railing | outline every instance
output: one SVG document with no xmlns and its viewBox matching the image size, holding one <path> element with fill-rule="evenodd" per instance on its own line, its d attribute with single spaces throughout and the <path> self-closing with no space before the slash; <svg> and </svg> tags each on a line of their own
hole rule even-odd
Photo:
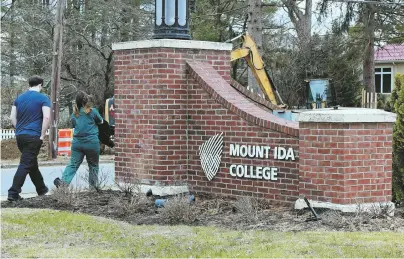
<svg viewBox="0 0 404 259">
<path fill-rule="evenodd" d="M 1 140 L 10 139 L 11 139 L 15 138 L 15 130 L 13 129 L 1 129 Z M 46 135 L 49 135 L 49 130 L 47 130 L 46 133 Z"/>
<path fill-rule="evenodd" d="M 377 109 L 377 93 L 369 92 L 368 92 L 364 89 L 363 88 L 362 95 L 362 108 L 368 108 Z"/>
</svg>

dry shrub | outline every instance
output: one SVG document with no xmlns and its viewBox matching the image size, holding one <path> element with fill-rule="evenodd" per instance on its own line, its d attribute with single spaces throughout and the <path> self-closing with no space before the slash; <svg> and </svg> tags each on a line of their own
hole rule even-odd
<svg viewBox="0 0 404 259">
<path fill-rule="evenodd" d="M 163 222 L 171 224 L 182 223 L 190 223 L 194 222 L 197 218 L 198 212 L 195 206 L 192 206 L 192 203 L 189 202 L 187 196 L 183 195 L 179 195 L 169 198 L 166 203 L 164 207 L 159 209 L 161 218 Z"/>
<path fill-rule="evenodd" d="M 102 169 L 100 170 L 99 171 L 97 178 L 94 173 L 94 176 L 88 167 L 87 171 L 88 173 L 83 176 L 82 175 L 82 180 L 87 184 L 89 185 L 89 190 L 92 191 L 101 192 L 106 186 L 110 177 L 110 175 L 108 172 L 108 171 Z M 93 181 L 93 185 L 92 183 Z"/>
<path fill-rule="evenodd" d="M 71 185 L 61 184 L 58 189 L 56 187 L 51 190 L 52 197 L 56 200 L 59 205 L 66 206 L 71 206 L 75 204 L 77 200 L 77 194 L 80 191 Z"/>
<path fill-rule="evenodd" d="M 209 215 L 214 215 L 227 212 L 233 210 L 233 206 L 231 202 L 222 198 L 223 197 L 214 197 L 216 198 L 209 199 L 205 201 L 204 200 L 203 209 L 204 210 L 203 212 Z"/>
<path fill-rule="evenodd" d="M 112 200 L 111 204 L 116 210 L 116 212 L 122 216 L 126 216 L 135 213 L 144 212 L 152 205 L 150 200 L 141 192 L 141 184 L 139 179 L 136 174 L 132 177 L 125 177 L 118 180 L 114 182 L 116 186 L 122 193 L 124 197 L 118 197 Z"/>
<path fill-rule="evenodd" d="M 119 180 L 114 182 L 117 188 L 126 196 L 133 196 L 133 195 L 141 193 L 141 184 L 139 179 L 136 175 L 132 177 L 125 177 Z"/>
<path fill-rule="evenodd" d="M 370 206 L 366 207 L 363 203 L 357 203 L 357 209 L 355 213 L 355 216 L 351 219 L 349 223 L 352 230 L 361 230 L 363 226 L 363 225 L 368 224 L 374 219 L 386 219 L 390 217 L 392 212 L 393 208 L 388 205 L 389 204 L 377 203 L 373 204 L 369 207 Z"/>
<path fill-rule="evenodd" d="M 322 213 L 320 217 L 322 221 L 325 225 L 333 226 L 336 228 L 343 228 L 349 225 L 349 219 L 343 216 L 343 213 L 339 211 L 329 209 L 331 210 L 327 210 L 323 213 Z M 319 208 L 315 208 L 315 210 L 317 209 Z"/>
<path fill-rule="evenodd" d="M 119 215 L 122 216 L 126 216 L 130 215 L 134 213 L 140 213 L 144 212 L 148 210 L 148 208 L 152 206 L 152 203 L 145 196 L 138 194 L 136 194 L 131 196 L 117 197 L 113 199 L 112 200 L 110 205 L 115 208 L 115 212 Z"/>
<path fill-rule="evenodd" d="M 394 212 L 394 208 L 392 205 L 384 203 L 375 203 L 369 208 L 369 212 L 372 218 L 379 218 L 384 219 L 388 218 L 392 216 Z"/>
<path fill-rule="evenodd" d="M 244 219 L 250 222 L 255 222 L 258 218 L 258 216 L 259 204 L 257 199 L 253 197 L 243 196 L 240 197 L 239 196 L 234 204 L 237 213 L 241 213 L 242 214 Z"/>
<path fill-rule="evenodd" d="M 389 204 L 377 203 L 370 206 L 366 206 L 361 202 L 356 202 L 357 210 L 353 213 L 344 213 L 340 211 L 331 210 L 327 211 L 321 215 L 322 222 L 327 225 L 337 228 L 345 228 L 351 231 L 363 231 L 363 229 L 368 229 L 369 225 L 373 225 L 372 229 L 373 228 L 381 228 L 382 226 L 373 222 L 378 219 L 388 219 L 393 211 L 393 208 Z"/>
</svg>

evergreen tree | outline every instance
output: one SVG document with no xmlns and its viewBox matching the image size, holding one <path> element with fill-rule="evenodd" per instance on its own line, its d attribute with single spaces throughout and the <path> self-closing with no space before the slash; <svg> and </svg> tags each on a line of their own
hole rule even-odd
<svg viewBox="0 0 404 259">
<path fill-rule="evenodd" d="M 396 122 L 394 126 L 393 133 L 393 176 L 392 174 L 393 201 L 400 202 L 404 201 L 404 86 L 404 75 L 398 74 L 396 77 L 396 84 L 395 93 L 392 94 L 392 98 L 394 102 L 394 111 L 396 112 L 397 116 Z"/>
</svg>

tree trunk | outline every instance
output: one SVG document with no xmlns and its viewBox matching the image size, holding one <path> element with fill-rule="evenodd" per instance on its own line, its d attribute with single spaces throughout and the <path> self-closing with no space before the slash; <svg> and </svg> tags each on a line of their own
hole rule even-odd
<svg viewBox="0 0 404 259">
<path fill-rule="evenodd" d="M 10 35 L 9 48 L 10 52 L 9 67 L 9 74 L 10 86 L 13 87 L 14 85 L 15 77 L 17 72 L 16 65 L 16 56 L 15 49 L 16 37 L 13 24 L 15 19 L 14 5 L 16 1 L 17 0 L 13 0 L 11 3 L 10 8 L 11 8 L 10 21 L 11 26 L 10 27 Z"/>
<path fill-rule="evenodd" d="M 311 62 L 311 38 L 312 16 L 312 0 L 306 0 L 305 3 L 304 13 L 300 8 L 294 0 L 282 0 L 282 1 L 286 8 L 290 19 L 293 24 L 297 34 L 298 40 L 298 46 L 301 53 L 299 57 L 302 63 L 301 66 L 305 70 L 304 77 L 306 78 L 311 77 L 312 74 L 310 62 Z"/>
<path fill-rule="evenodd" d="M 364 85 L 366 90 L 371 93 L 375 93 L 375 74 L 374 55 L 375 21 L 375 9 L 373 4 L 366 4 L 364 8 L 365 8 L 364 13 L 364 31 L 366 43 L 364 52 L 363 71 L 363 79 Z"/>
<path fill-rule="evenodd" d="M 281 0 L 287 9 L 288 15 L 295 28 L 298 38 L 300 47 L 304 50 L 304 48 L 308 46 L 311 40 L 312 15 L 312 0 L 305 0 L 305 12 L 303 13 L 297 5 L 296 1 L 292 0 Z"/>
<path fill-rule="evenodd" d="M 248 15 L 247 30 L 250 35 L 254 40 L 257 46 L 257 48 L 262 58 L 263 49 L 262 51 L 262 28 L 261 5 L 261 0 L 248 0 Z M 250 68 L 248 71 L 248 85 L 253 92 L 262 95 L 262 92 Z"/>
</svg>

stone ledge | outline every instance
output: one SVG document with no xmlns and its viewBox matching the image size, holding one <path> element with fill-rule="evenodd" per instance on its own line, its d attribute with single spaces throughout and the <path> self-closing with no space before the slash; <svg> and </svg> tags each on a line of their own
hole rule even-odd
<svg viewBox="0 0 404 259">
<path fill-rule="evenodd" d="M 231 79 L 230 84 L 232 86 L 238 91 L 245 95 L 247 97 L 251 99 L 255 102 L 273 111 L 275 110 L 279 110 L 280 108 L 277 106 L 268 101 L 264 98 L 260 96 L 256 93 L 254 93 L 250 91 L 245 87 L 233 79 Z"/>
<path fill-rule="evenodd" d="M 223 50 L 232 51 L 232 44 L 230 43 L 211 42 L 205 41 L 184 40 L 164 39 L 157 39 L 155 40 L 134 41 L 128 42 L 124 42 L 116 43 L 112 44 L 112 50 L 122 50 L 133 49 L 156 48 L 169 48 L 190 49 L 194 49 L 217 50 Z M 229 59 L 230 61 L 230 54 Z"/>
<path fill-rule="evenodd" d="M 251 123 L 257 126 L 273 130 L 274 131 L 286 134 L 293 137 L 299 137 L 299 126 L 297 122 L 285 120 L 274 115 L 268 111 L 253 104 L 252 101 L 247 98 L 241 93 L 239 92 L 223 79 L 219 73 L 210 65 L 203 62 L 187 61 L 187 69 L 191 77 L 193 77 L 196 81 L 211 97 L 213 99 L 227 109 L 246 121 Z"/>
<path fill-rule="evenodd" d="M 393 202 L 377 202 L 373 203 L 343 204 L 345 205 L 326 202 L 324 202 L 309 200 L 310 205 L 314 208 L 324 208 L 341 211 L 345 213 L 354 213 L 359 211 L 368 212 L 377 212 L 377 210 L 381 210 L 381 207 L 388 207 L 388 213 L 389 217 L 394 215 L 395 205 Z M 305 199 L 298 199 L 295 203 L 294 209 L 300 210 L 308 207 L 304 200 Z"/>
<path fill-rule="evenodd" d="M 298 122 L 311 122 L 334 123 L 394 123 L 396 120 L 396 114 L 376 109 L 358 108 L 354 108 L 340 107 L 336 109 L 331 108 L 306 111 L 299 114 L 297 118 Z"/>
</svg>

